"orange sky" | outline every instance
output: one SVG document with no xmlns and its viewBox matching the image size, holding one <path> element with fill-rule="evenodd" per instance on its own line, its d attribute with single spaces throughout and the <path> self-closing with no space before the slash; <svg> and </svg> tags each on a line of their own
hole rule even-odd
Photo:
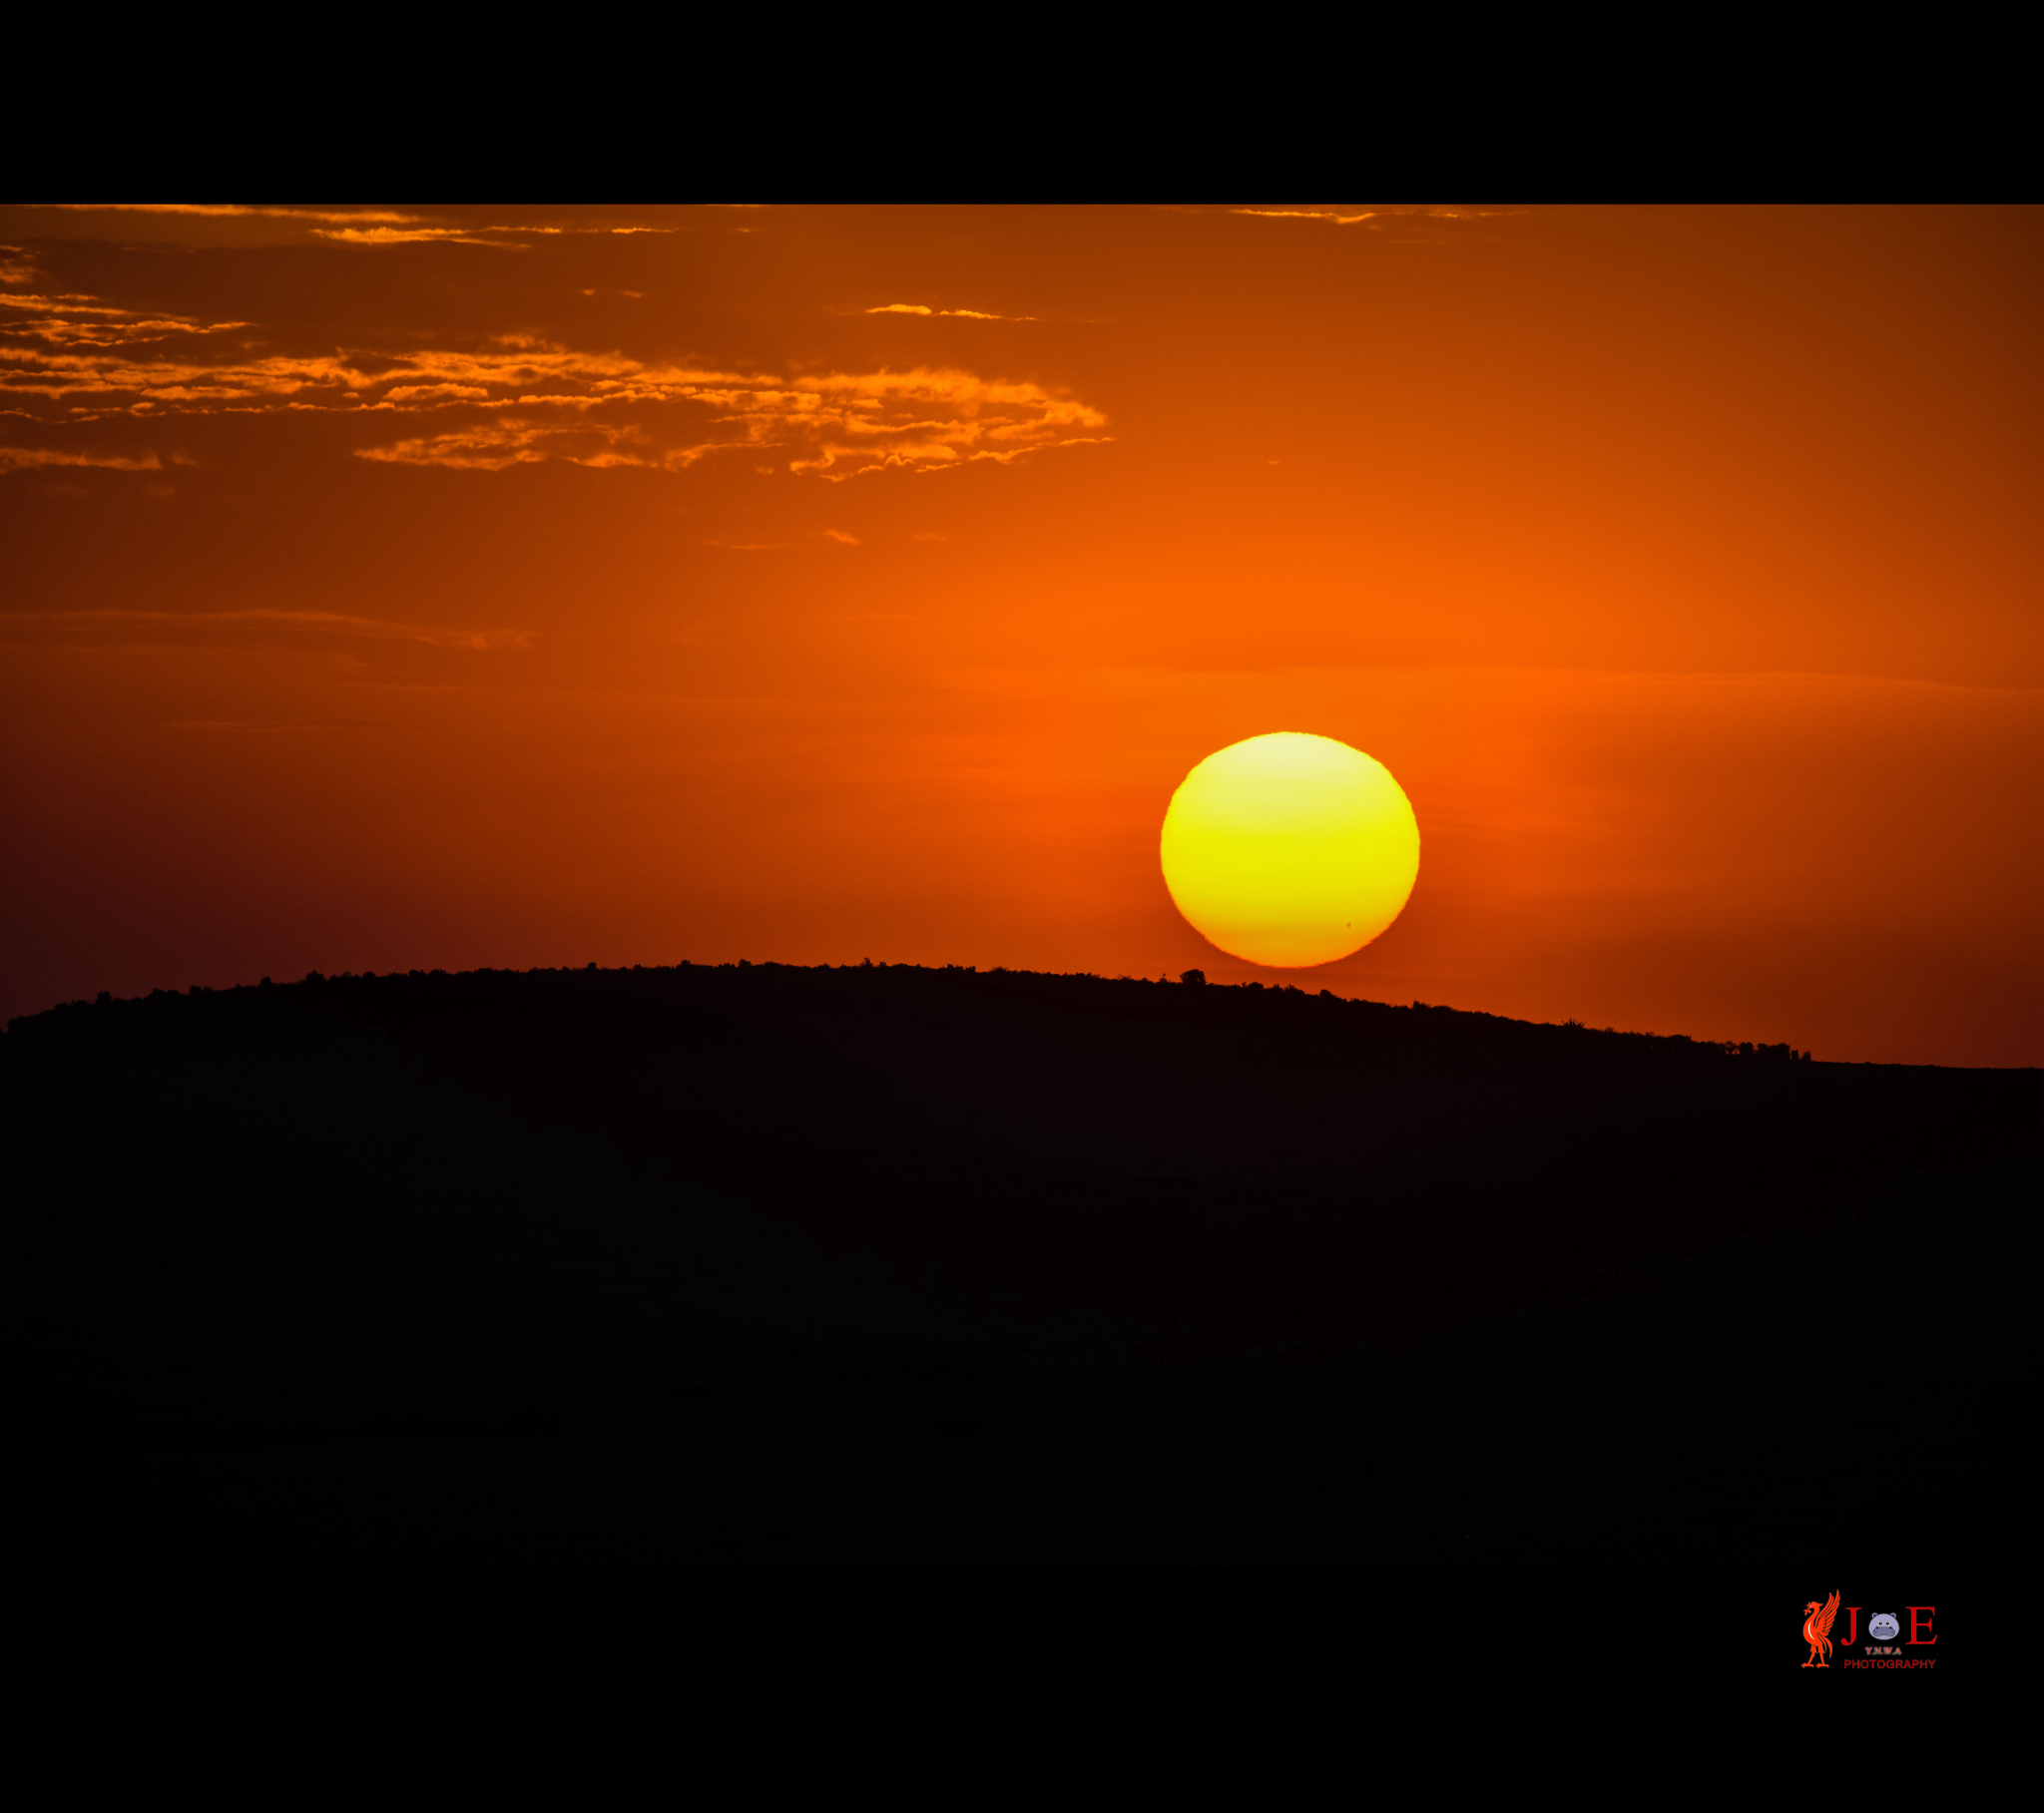
<svg viewBox="0 0 2044 1813">
<path fill-rule="evenodd" d="M 1826 1059 L 2044 1063 L 2039 987 L 2044 660 L 2038 613 L 2041 216 L 2035 211 L 1401 211 L 1397 210 L 0 210 L 5 783 L 2 1014 L 87 994 L 362 969 L 729 960 L 886 960 L 1248 978 L 1177 918 L 1157 869 L 1157 830 L 1176 782 L 1223 743 L 1280 728 L 1337 736 L 1386 762 L 1412 797 L 1425 846 L 1403 919 L 1352 960 L 1266 979 L 1591 1024 L 1789 1043 Z"/>
</svg>

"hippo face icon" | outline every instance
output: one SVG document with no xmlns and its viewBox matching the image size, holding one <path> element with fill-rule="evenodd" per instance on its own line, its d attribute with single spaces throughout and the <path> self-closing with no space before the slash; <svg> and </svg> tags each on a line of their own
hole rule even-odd
<svg viewBox="0 0 2044 1813">
<path fill-rule="evenodd" d="M 1890 1612 L 1877 1612 L 1868 1619 L 1867 1630 L 1870 1637 L 1881 1641 L 1889 1641 L 1899 1633 L 1899 1620 Z"/>
</svg>

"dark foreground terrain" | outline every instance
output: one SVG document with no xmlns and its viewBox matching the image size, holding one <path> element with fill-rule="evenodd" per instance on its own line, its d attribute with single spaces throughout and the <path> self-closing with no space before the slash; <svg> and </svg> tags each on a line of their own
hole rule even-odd
<svg viewBox="0 0 2044 1813">
<path fill-rule="evenodd" d="M 4 1414 L 23 1544 L 48 1557 L 258 1563 L 1770 1563 L 2008 1562 L 2023 1553 L 2037 1399 L 2031 1361 L 2040 1075 L 1860 1066 L 1269 990 L 911 969 L 762 967 L 361 977 L 74 1006 L 13 1023 L 5 1036 Z"/>
</svg>

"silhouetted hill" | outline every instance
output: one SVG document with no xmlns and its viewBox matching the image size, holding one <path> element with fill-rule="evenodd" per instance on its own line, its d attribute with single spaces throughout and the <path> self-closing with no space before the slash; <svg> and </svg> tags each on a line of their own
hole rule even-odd
<svg viewBox="0 0 2044 1813">
<path fill-rule="evenodd" d="M 1935 1503 L 1908 1499 L 1910 1528 L 1996 1555 L 2013 1539 L 2016 1488 L 1999 1457 L 2036 1400 L 2017 1370 L 2038 1139 L 2039 1074 L 1867 1066 L 1278 990 L 895 966 L 806 969 L 772 965 L 339 978 L 75 1005 L 11 1023 L 5 1041 L 13 1239 L 8 1424 L 40 1469 L 52 1530 L 111 1552 L 337 1559 L 1708 1560 L 1779 1551 L 1793 1535 L 1797 1443 L 1936 1437 L 1949 1460 Z M 1874 1513 L 1844 1520 L 1869 1551 L 1900 1538 Z"/>
</svg>

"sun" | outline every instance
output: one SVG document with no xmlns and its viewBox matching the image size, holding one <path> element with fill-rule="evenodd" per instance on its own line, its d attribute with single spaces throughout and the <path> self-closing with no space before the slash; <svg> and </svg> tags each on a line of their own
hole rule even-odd
<svg viewBox="0 0 2044 1813">
<path fill-rule="evenodd" d="M 1419 831 L 1409 799 L 1383 764 L 1344 743 L 1319 735 L 1281 732 L 1256 736 L 1219 750 L 1195 766 L 1174 794 L 1161 831 L 1161 864 L 1172 898 L 1190 923 L 1224 952 L 1270 967 L 1298 968 L 1334 961 L 1371 942 L 1397 918 L 1414 888 L 1419 862 Z"/>
</svg>

